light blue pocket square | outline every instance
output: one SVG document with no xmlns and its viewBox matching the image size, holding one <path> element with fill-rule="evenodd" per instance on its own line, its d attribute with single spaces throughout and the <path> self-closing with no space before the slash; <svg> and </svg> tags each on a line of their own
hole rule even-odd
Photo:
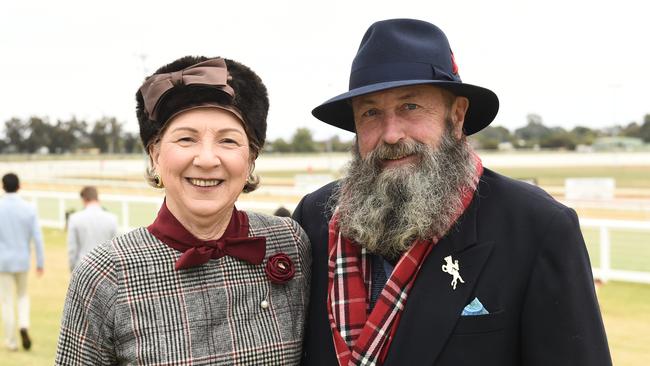
<svg viewBox="0 0 650 366">
<path fill-rule="evenodd" d="M 469 316 L 486 315 L 490 313 L 487 310 L 479 300 L 475 297 L 463 310 L 461 314 L 461 316 Z"/>
</svg>

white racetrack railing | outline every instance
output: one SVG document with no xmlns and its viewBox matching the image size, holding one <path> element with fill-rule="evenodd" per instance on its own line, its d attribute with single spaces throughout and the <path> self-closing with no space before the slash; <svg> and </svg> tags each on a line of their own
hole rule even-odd
<svg viewBox="0 0 650 366">
<path fill-rule="evenodd" d="M 66 211 L 74 206 L 66 204 L 66 201 L 76 201 L 80 202 L 80 197 L 78 193 L 66 192 L 28 191 L 20 191 L 20 195 L 33 203 L 40 214 L 39 206 L 42 199 L 57 200 L 57 214 L 55 219 L 39 218 L 40 226 L 64 229 L 66 217 Z M 120 232 L 126 232 L 134 228 L 130 223 L 130 203 L 145 203 L 160 206 L 163 200 L 162 197 L 135 196 L 103 194 L 101 196 L 102 202 L 115 202 L 120 204 L 121 208 Z"/>
<path fill-rule="evenodd" d="M 598 247 L 598 252 L 591 252 L 592 261 L 598 255 L 600 265 L 593 268 L 594 277 L 604 281 L 615 280 L 650 284 L 650 272 L 634 271 L 612 267 L 612 247 L 621 243 L 612 244 L 611 230 L 629 230 L 640 232 L 643 242 L 639 244 L 645 246 L 650 245 L 650 221 L 607 220 L 599 219 L 585 219 L 580 219 L 582 229 L 598 229 L 598 244 L 591 247 Z M 80 200 L 78 193 L 56 192 L 21 191 L 20 195 L 34 203 L 38 209 L 40 199 L 56 200 L 58 213 L 54 219 L 40 219 L 40 224 L 45 227 L 65 228 L 65 211 L 73 205 L 66 205 L 66 201 Z M 150 204 L 158 208 L 162 203 L 162 197 L 133 196 L 102 194 L 100 199 L 105 203 L 109 202 L 118 203 L 121 208 L 120 217 L 120 232 L 126 232 L 138 225 L 131 225 L 131 204 Z M 238 208 L 248 210 L 271 211 L 282 205 L 292 210 L 296 205 L 276 202 L 245 200 L 240 200 L 236 203 Z M 650 254 L 650 248 L 642 251 Z M 644 259 L 650 262 L 650 257 Z M 649 264 L 643 267 L 650 268 Z"/>
<path fill-rule="evenodd" d="M 66 192 L 26 191 L 21 190 L 20 195 L 36 206 L 37 212 L 41 213 L 39 220 L 40 226 L 63 229 L 65 227 L 66 217 L 66 211 L 71 208 L 78 207 L 81 201 L 78 193 Z M 133 224 L 131 216 L 132 204 L 148 204 L 154 207 L 154 216 L 163 201 L 163 197 L 101 194 L 100 198 L 102 203 L 117 203 L 120 207 L 120 212 L 112 212 L 119 215 L 120 219 L 119 227 L 119 232 L 127 232 L 139 226 Z M 294 209 L 296 204 L 292 204 L 284 202 L 256 201 L 248 200 L 238 200 L 236 204 L 238 209 L 266 212 L 271 212 L 281 206 L 290 210 Z M 55 218 L 43 218 L 42 212 L 43 208 L 39 206 L 43 200 L 56 201 L 56 209 L 57 213 L 48 215 Z M 76 202 L 76 206 L 69 202 Z"/>
<path fill-rule="evenodd" d="M 633 271 L 614 268 L 612 265 L 612 245 L 611 235 L 612 230 L 631 230 L 644 233 L 643 237 L 644 241 L 640 244 L 646 246 L 650 245 L 650 221 L 605 220 L 601 219 L 580 219 L 582 228 L 593 228 L 598 229 L 599 234 L 599 267 L 593 269 L 594 277 L 604 281 L 615 280 L 629 282 L 646 283 L 650 283 L 650 272 Z M 644 250 L 643 253 L 650 253 L 650 250 Z M 650 257 L 643 258 L 650 262 Z M 592 253 L 592 257 L 596 255 L 596 253 Z"/>
</svg>

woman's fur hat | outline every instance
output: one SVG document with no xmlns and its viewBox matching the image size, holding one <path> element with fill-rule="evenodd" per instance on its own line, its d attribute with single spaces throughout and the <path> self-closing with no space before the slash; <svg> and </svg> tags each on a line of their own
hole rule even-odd
<svg viewBox="0 0 650 366">
<path fill-rule="evenodd" d="M 253 158 L 257 157 L 265 142 L 267 124 L 266 120 L 269 106 L 267 90 L 259 76 L 248 67 L 236 61 L 225 59 L 229 75 L 228 84 L 235 91 L 234 99 L 214 88 L 198 85 L 176 85 L 164 96 L 164 100 L 158 108 L 158 117 L 155 121 L 151 119 L 146 110 L 142 93 L 139 88 L 136 94 L 137 105 L 136 112 L 139 124 L 141 141 L 147 152 L 149 147 L 159 136 L 170 117 L 179 111 L 189 107 L 206 103 L 214 102 L 224 105 L 231 105 L 240 111 L 243 118 L 243 123 L 249 140 Z M 184 69 L 209 59 L 205 57 L 186 56 L 160 68 L 152 75 L 170 73 Z"/>
</svg>

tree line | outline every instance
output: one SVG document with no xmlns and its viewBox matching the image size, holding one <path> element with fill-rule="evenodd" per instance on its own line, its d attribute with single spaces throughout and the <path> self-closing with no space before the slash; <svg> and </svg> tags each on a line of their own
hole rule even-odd
<svg viewBox="0 0 650 366">
<path fill-rule="evenodd" d="M 650 114 L 646 114 L 641 123 L 633 122 L 626 125 L 620 125 L 599 129 L 593 129 L 583 126 L 577 126 L 569 130 L 559 127 L 548 127 L 543 124 L 542 117 L 536 114 L 528 114 L 526 126 L 516 129 L 512 132 L 502 126 L 489 126 L 471 137 L 473 141 L 480 149 L 496 149 L 503 143 L 510 144 L 515 148 L 538 148 L 575 150 L 578 145 L 591 146 L 599 137 L 629 137 L 641 139 L 646 144 L 650 143 Z"/>
<path fill-rule="evenodd" d="M 4 122 L 4 135 L 0 140 L 0 153 L 36 153 L 65 154 L 91 150 L 108 154 L 126 154 L 143 153 L 143 148 L 138 134 L 124 131 L 124 124 L 113 117 L 104 117 L 91 124 L 84 120 L 80 120 L 74 117 L 68 120 L 58 120 L 51 124 L 47 118 L 31 117 L 27 119 L 12 118 Z M 526 126 L 511 131 L 502 126 L 489 126 L 480 132 L 471 136 L 471 141 L 480 149 L 497 149 L 503 143 L 509 144 L 515 148 L 539 148 L 575 150 L 578 145 L 592 145 L 597 138 L 611 136 L 636 137 L 650 144 L 650 114 L 646 114 L 641 123 L 632 122 L 624 126 L 616 126 L 600 129 L 592 129 L 581 125 L 569 130 L 559 127 L 548 127 L 543 124 L 542 117 L 536 114 L 528 114 Z M 353 141 L 343 141 L 336 135 L 324 140 L 315 140 L 311 131 L 306 128 L 298 128 L 290 139 L 279 138 L 267 141 L 264 149 L 265 153 L 300 153 L 339 152 L 350 151 Z"/>
<path fill-rule="evenodd" d="M 102 153 L 142 153 L 142 145 L 138 134 L 123 131 L 123 123 L 112 117 L 105 117 L 98 120 L 91 126 L 87 121 L 72 118 L 68 120 L 58 120 L 54 123 L 50 123 L 47 118 L 31 117 L 25 121 L 18 118 L 12 118 L 4 122 L 4 138 L 0 139 L 0 153 L 46 153 L 59 154 L 74 153 L 82 150 L 95 149 Z"/>
<path fill-rule="evenodd" d="M 12 118 L 4 122 L 4 135 L 0 140 L 0 153 L 29 154 L 66 154 L 92 151 L 104 154 L 138 154 L 143 152 L 143 147 L 138 133 L 124 132 L 124 124 L 113 117 L 105 117 L 97 120 L 92 124 L 74 117 L 68 120 L 58 120 L 51 124 L 47 118 L 33 117 L 28 119 Z M 304 153 L 349 151 L 352 141 L 342 141 L 337 135 L 322 141 L 315 141 L 311 132 L 308 128 L 298 128 L 289 141 L 281 138 L 268 142 L 265 146 L 265 152 L 274 153 Z"/>
</svg>

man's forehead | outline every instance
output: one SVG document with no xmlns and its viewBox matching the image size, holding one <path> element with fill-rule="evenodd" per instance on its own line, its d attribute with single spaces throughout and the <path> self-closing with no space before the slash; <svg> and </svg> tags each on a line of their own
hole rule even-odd
<svg viewBox="0 0 650 366">
<path fill-rule="evenodd" d="M 425 84 L 421 85 L 413 85 L 394 88 L 384 90 L 359 96 L 352 98 L 352 104 L 374 104 L 379 102 L 379 100 L 387 98 L 395 99 L 399 100 L 425 96 L 425 97 L 432 96 L 436 96 L 441 94 L 443 89 L 429 84 Z"/>
</svg>

